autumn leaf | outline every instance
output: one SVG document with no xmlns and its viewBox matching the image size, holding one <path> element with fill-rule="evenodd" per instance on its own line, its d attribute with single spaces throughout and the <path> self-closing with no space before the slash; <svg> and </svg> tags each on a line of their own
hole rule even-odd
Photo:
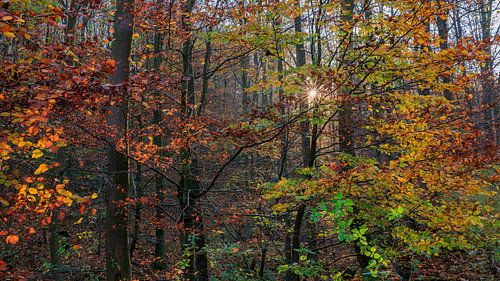
<svg viewBox="0 0 500 281">
<path fill-rule="evenodd" d="M 8 270 L 7 263 L 5 261 L 1 260 L 0 261 L 0 271 L 6 271 Z"/>
<path fill-rule="evenodd" d="M 39 149 L 35 149 L 37 150 L 34 150 L 32 154 L 32 158 L 35 159 L 39 158 L 43 156 L 43 152 Z"/>
<path fill-rule="evenodd" d="M 35 195 L 33 194 L 38 194 L 38 190 L 35 188 L 29 188 L 28 191 L 30 194 Z"/>
<path fill-rule="evenodd" d="M 12 245 L 16 244 L 19 240 L 19 237 L 16 235 L 10 235 L 6 237 L 6 241 L 8 244 L 12 244 Z"/>
<path fill-rule="evenodd" d="M 8 38 L 15 38 L 15 34 L 11 32 L 5 31 L 7 32 L 3 32 L 3 35 L 7 37 Z"/>
<path fill-rule="evenodd" d="M 112 68 L 114 68 L 116 65 L 116 61 L 111 59 L 106 61 L 106 65 L 107 65 Z"/>
<path fill-rule="evenodd" d="M 38 175 L 45 172 L 49 169 L 47 164 L 43 163 L 36 169 L 37 170 L 33 173 L 36 175 Z"/>
</svg>

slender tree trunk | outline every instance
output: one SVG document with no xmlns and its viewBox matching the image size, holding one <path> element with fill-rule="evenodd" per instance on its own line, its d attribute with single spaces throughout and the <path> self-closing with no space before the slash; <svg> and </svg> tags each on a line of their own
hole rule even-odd
<svg viewBox="0 0 500 281">
<path fill-rule="evenodd" d="M 76 0 L 72 0 L 68 3 L 67 12 L 67 24 L 65 28 L 65 33 L 66 41 L 69 45 L 73 45 L 75 36 L 75 29 L 77 21 L 77 13 L 76 15 L 77 9 L 76 4 Z"/>
<path fill-rule="evenodd" d="M 197 159 L 192 156 L 190 144 L 181 151 L 181 174 L 178 195 L 179 202 L 181 209 L 181 225 L 182 229 L 180 234 L 181 246 L 184 254 L 187 255 L 188 263 L 185 273 L 185 279 L 192 281 L 204 281 L 208 280 L 208 260 L 202 215 L 198 208 L 196 200 L 201 188 L 199 181 L 196 177 L 197 172 Z M 195 4 L 195 0 L 187 0 L 183 6 L 182 27 L 186 34 L 186 38 L 183 44 L 183 77 L 181 110 L 185 119 L 194 118 L 196 113 L 194 110 L 195 100 L 194 82 L 192 62 L 192 53 L 193 41 L 191 33 L 191 14 Z"/>
<path fill-rule="evenodd" d="M 63 281 L 60 271 L 61 270 L 59 262 L 60 260 L 60 255 L 59 251 L 60 247 L 58 233 L 58 219 L 59 211 L 56 207 L 52 212 L 50 225 L 49 226 L 49 248 L 50 260 L 52 276 L 55 281 Z"/>
<path fill-rule="evenodd" d="M 449 46 L 448 41 L 448 34 L 449 30 L 448 23 L 447 17 L 448 19 L 448 12 L 447 8 L 440 8 L 442 9 L 446 9 L 445 11 L 441 11 L 441 12 L 436 18 L 436 22 L 438 29 L 438 34 L 440 38 L 440 50 L 442 51 L 447 50 Z M 443 95 L 444 93 L 445 98 L 449 100 L 453 100 L 454 98 L 452 93 L 449 89 L 445 89 Z M 451 77 L 449 74 L 446 74 L 442 75 L 442 82 L 445 84 L 449 84 L 451 81 Z M 440 1 L 438 1 L 438 5 L 440 5 Z"/>
<path fill-rule="evenodd" d="M 135 178 L 134 187 L 136 203 L 135 202 L 134 218 L 133 229 L 132 240 L 130 244 L 130 256 L 131 262 L 133 259 L 133 254 L 137 246 L 138 240 L 139 240 L 140 228 L 141 217 L 142 205 L 139 200 L 143 195 L 142 171 L 142 167 L 140 163 L 136 163 L 137 167 L 137 170 Z"/>
<path fill-rule="evenodd" d="M 496 119 L 499 114 L 498 97 L 498 93 L 494 89 L 495 80 L 494 79 L 493 66 L 492 49 L 493 39 L 491 35 L 491 31 L 493 0 L 483 0 L 479 2 L 480 8 L 480 21 L 482 40 L 486 44 L 485 51 L 488 55 L 486 60 L 481 67 L 481 83 L 483 95 L 482 101 L 483 111 L 483 128 L 486 133 L 486 145 L 490 145 L 494 148 L 498 143 L 500 134 L 499 134 L 497 126 L 498 119 Z"/>
<path fill-rule="evenodd" d="M 110 113 L 107 118 L 108 126 L 116 132 L 116 136 L 110 136 L 108 150 L 108 169 L 113 175 L 109 187 L 106 204 L 106 275 L 108 281 L 132 280 L 131 272 L 128 224 L 129 216 L 127 207 L 121 205 L 129 195 L 129 162 L 124 150 L 116 147 L 116 140 L 126 137 L 127 123 L 127 90 L 125 85 L 129 77 L 129 61 L 133 30 L 133 0 L 117 0 L 114 21 L 114 31 L 111 54 L 116 64 L 114 72 L 110 78 L 112 84 L 118 87 L 122 99 L 109 108 Z"/>
<path fill-rule="evenodd" d="M 205 47 L 205 51 L 203 67 L 202 82 L 202 89 L 200 101 L 197 114 L 199 117 L 202 114 L 206 104 L 206 97 L 208 90 L 210 76 L 209 71 L 211 53 L 212 51 L 211 38 L 209 37 L 206 42 Z M 208 30 L 209 35 L 213 30 L 213 26 L 209 26 Z"/>
<path fill-rule="evenodd" d="M 352 89 L 346 85 L 342 85 L 341 92 L 342 103 L 339 112 L 339 150 L 352 155 L 355 156 L 355 142 L 353 128 L 353 105 L 349 96 Z M 353 26 L 354 0 L 342 0 L 342 8 L 341 23 L 343 26 L 339 33 L 340 38 L 347 37 L 346 42 L 350 42 L 340 48 L 345 55 L 343 55 L 344 59 L 338 63 L 347 69 L 352 70 L 351 56 L 350 52 L 352 48 L 352 40 Z M 357 256 L 358 263 L 361 268 L 366 268 L 369 260 L 362 254 L 359 246 L 356 243 L 354 246 Z M 353 227 L 358 227 L 362 225 L 362 222 L 356 219 L 357 211 L 355 207 L 354 216 Z"/>
<path fill-rule="evenodd" d="M 270 99 L 270 95 L 272 92 L 272 88 L 268 90 L 266 89 L 261 89 L 261 107 L 263 112 L 267 112 L 270 103 L 272 102 L 268 99 Z M 267 81 L 267 69 L 268 65 L 265 57 L 262 57 L 261 61 L 262 67 L 262 79 L 263 81 Z"/>
<path fill-rule="evenodd" d="M 255 77 L 254 77 L 252 85 L 255 84 L 259 83 L 260 75 L 260 63 L 259 52 L 255 52 L 253 56 L 253 61 L 255 72 Z M 252 95 L 252 109 L 254 109 L 258 108 L 259 100 L 259 93 L 256 88 L 255 90 L 254 88 Z"/>
<path fill-rule="evenodd" d="M 300 204 L 297 211 L 295 219 L 294 219 L 292 236 L 291 240 L 290 253 L 288 254 L 290 258 L 289 264 L 291 265 L 299 263 L 300 254 L 297 250 L 301 248 L 300 241 L 301 231 L 306 208 L 306 204 Z M 300 122 L 301 148 L 303 167 L 309 167 L 310 161 L 312 156 L 310 149 L 310 139 L 308 135 L 309 133 L 310 122 L 307 119 Z M 296 67 L 299 68 L 306 64 L 306 56 L 304 44 L 301 39 L 301 41 L 295 45 L 296 51 Z M 294 20 L 294 28 L 297 35 L 302 35 L 302 17 L 300 13 Z M 288 280 L 292 281 L 296 281 L 300 280 L 300 276 L 292 271 L 288 271 L 286 275 Z M 307 111 L 308 107 L 307 100 L 304 99 L 300 104 L 301 111 Z M 298 8 L 300 9 L 300 4 L 297 3 Z"/>
<path fill-rule="evenodd" d="M 245 117 L 249 112 L 249 106 L 251 102 L 251 101 L 246 91 L 249 86 L 248 71 L 248 63 L 249 59 L 246 55 L 242 60 L 240 64 L 242 72 L 241 75 L 242 98 L 242 113 Z"/>
<path fill-rule="evenodd" d="M 155 260 L 155 265 L 156 269 L 163 269 L 165 266 L 165 230 L 161 225 L 156 227 L 155 232 L 155 246 L 154 250 Z M 163 222 L 165 219 L 165 215 L 161 207 L 164 201 L 165 183 L 162 175 L 157 175 L 155 181 L 155 191 L 159 206 L 155 206 L 155 216 L 158 222 Z M 154 53 L 153 66 L 154 71 L 159 71 L 162 60 L 161 54 L 163 35 L 158 31 L 156 31 L 154 36 L 153 49 Z M 162 119 L 162 110 L 161 103 L 158 101 L 158 108 L 155 109 L 153 115 L 153 122 L 156 126 L 160 126 Z M 159 148 L 161 148 L 163 144 L 162 139 L 162 135 L 155 135 L 153 138 L 153 143 Z M 162 1 L 157 1 L 158 6 Z"/>
</svg>

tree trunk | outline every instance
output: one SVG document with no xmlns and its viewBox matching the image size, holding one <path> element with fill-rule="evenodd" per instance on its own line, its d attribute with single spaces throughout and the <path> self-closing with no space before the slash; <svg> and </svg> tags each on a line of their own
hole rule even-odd
<svg viewBox="0 0 500 281">
<path fill-rule="evenodd" d="M 249 59 L 246 55 L 242 60 L 240 64 L 242 72 L 241 75 L 242 98 L 242 113 L 245 117 L 249 112 L 249 106 L 251 102 L 247 92 L 246 91 L 249 86 L 249 82 L 248 75 L 247 70 L 248 72 L 248 63 Z"/>
<path fill-rule="evenodd" d="M 342 101 L 339 113 L 339 150 L 352 155 L 355 156 L 355 142 L 353 128 L 353 105 L 349 96 L 352 89 L 347 85 L 342 85 L 341 94 Z M 353 26 L 354 0 L 342 0 L 342 13 L 341 20 L 343 27 L 339 32 L 340 38 L 346 37 L 347 42 L 352 42 L 351 38 L 353 31 Z M 344 68 L 351 69 L 351 63 L 352 64 L 349 52 L 352 50 L 352 44 L 350 43 L 340 48 L 345 55 L 343 60 L 339 62 Z M 362 255 L 360 247 L 356 244 L 354 246 L 357 256 L 358 265 L 362 268 L 367 268 L 369 259 Z M 359 227 L 363 223 L 356 218 L 357 212 L 355 207 L 354 216 L 353 227 Z M 354 77 L 346 83 L 349 83 Z"/>
<path fill-rule="evenodd" d="M 60 263 L 59 265 L 60 256 L 59 249 L 60 249 L 58 233 L 58 230 L 57 230 L 59 210 L 56 207 L 52 212 L 50 225 L 49 226 L 49 246 L 50 262 L 51 266 L 50 270 L 55 281 L 63 281 L 60 271 Z"/>
<path fill-rule="evenodd" d="M 204 281 L 208 280 L 208 258 L 206 250 L 206 241 L 203 224 L 202 216 L 198 209 L 196 202 L 197 196 L 200 192 L 200 184 L 195 175 L 197 172 L 197 159 L 192 156 L 191 148 L 189 143 L 181 152 L 181 173 L 178 194 L 178 198 L 181 209 L 181 232 L 180 237 L 183 254 L 187 256 L 188 263 L 185 273 L 185 279 L 192 281 Z M 181 111 L 185 119 L 194 118 L 196 113 L 194 110 L 195 100 L 194 82 L 192 62 L 192 54 L 193 41 L 191 33 L 191 20 L 190 16 L 195 4 L 195 0 L 187 0 L 183 7 L 182 22 L 182 28 L 186 33 L 186 37 L 183 46 L 183 73 L 182 94 Z"/>
<path fill-rule="evenodd" d="M 109 186 L 106 204 L 106 275 L 108 281 L 132 280 L 131 272 L 128 224 L 129 216 L 127 208 L 121 205 L 129 195 L 129 162 L 125 151 L 119 151 L 120 148 L 116 147 L 116 140 L 126 137 L 127 123 L 127 102 L 126 98 L 127 90 L 125 85 L 129 77 L 129 60 L 133 30 L 133 0 L 117 0 L 116 5 L 116 12 L 114 18 L 114 31 L 111 54 L 116 64 L 114 72 L 110 78 L 111 83 L 119 89 L 122 99 L 108 108 L 110 112 L 107 118 L 107 125 L 115 131 L 117 135 L 109 137 L 108 158 L 109 172 L 113 175 Z"/>
<path fill-rule="evenodd" d="M 448 34 L 449 30 L 447 18 L 448 16 L 448 10 L 444 10 L 446 11 L 441 11 L 441 12 L 436 18 L 436 24 L 438 28 L 438 34 L 440 38 L 440 50 L 443 51 L 448 49 Z M 449 84 L 451 81 L 451 76 L 447 74 L 443 74 L 442 76 L 441 74 L 442 80 L 443 84 Z M 454 98 L 452 93 L 449 89 L 445 89 L 443 93 L 446 99 L 451 100 Z M 439 2 L 438 0 L 438 5 L 440 5 Z"/>
<path fill-rule="evenodd" d="M 155 251 L 154 249 L 155 260 L 154 265 L 155 269 L 164 269 L 165 265 L 165 232 L 162 226 L 158 226 L 155 230 Z M 163 222 L 165 218 L 165 215 L 161 207 L 164 200 L 164 193 L 165 189 L 163 175 L 157 175 L 155 182 L 155 191 L 159 206 L 155 206 L 155 216 L 158 222 Z M 162 60 L 161 56 L 162 44 L 162 35 L 159 31 L 155 31 L 153 46 L 154 50 L 153 66 L 154 70 L 159 72 Z M 153 123 L 159 127 L 162 119 L 162 113 L 161 102 L 153 113 Z M 161 135 L 155 135 L 153 138 L 153 143 L 159 148 L 161 148 L 163 144 Z M 156 4 L 160 4 L 159 0 Z"/>
<path fill-rule="evenodd" d="M 209 81 L 211 75 L 208 73 L 209 69 L 211 52 L 212 52 L 211 38 L 209 37 L 206 42 L 205 47 L 205 51 L 203 67 L 202 82 L 202 89 L 200 101 L 197 114 L 199 117 L 202 114 L 205 107 L 206 101 L 206 96 L 208 91 Z M 209 35 L 213 30 L 213 26 L 209 26 L 208 30 Z"/>
<path fill-rule="evenodd" d="M 306 204 L 300 204 L 298 208 L 294 222 L 290 248 L 289 249 L 290 253 L 288 254 L 290 258 L 289 264 L 291 265 L 298 264 L 300 256 L 297 250 L 301 248 L 300 241 L 301 231 L 306 208 Z M 312 156 L 310 151 L 311 145 L 310 139 L 308 135 L 309 133 L 310 123 L 307 119 L 300 122 L 301 150 L 303 167 L 309 167 L 310 161 Z M 295 45 L 296 51 L 296 67 L 299 68 L 306 64 L 306 56 L 304 44 L 301 39 L 301 41 Z M 294 24 L 295 34 L 301 35 L 302 31 L 302 17 L 300 13 L 294 20 Z M 288 280 L 292 281 L 296 281 L 300 280 L 300 276 L 289 270 L 286 275 Z M 308 105 L 306 99 L 300 103 L 300 111 L 308 111 Z M 297 5 L 300 10 L 300 4 L 297 4 Z"/>
<path fill-rule="evenodd" d="M 136 248 L 139 239 L 142 205 L 138 199 L 142 198 L 143 193 L 142 172 L 142 168 L 141 164 L 137 163 L 137 171 L 134 184 L 135 197 L 136 203 L 134 213 L 134 220 L 133 229 L 132 240 L 130 244 L 130 258 L 132 262 L 134 252 Z"/>
<path fill-rule="evenodd" d="M 481 83 L 483 94 L 482 105 L 484 109 L 483 112 L 483 129 L 486 133 L 486 139 L 485 144 L 494 147 L 496 146 L 499 140 L 499 134 L 496 127 L 498 122 L 496 119 L 499 112 L 497 92 L 495 92 L 494 87 L 495 82 L 494 78 L 493 67 L 492 49 L 493 39 L 491 33 L 491 24 L 492 18 L 493 0 L 485 0 L 479 2 L 480 8 L 480 20 L 482 40 L 486 44 L 485 51 L 488 55 L 486 60 L 481 67 Z"/>
</svg>

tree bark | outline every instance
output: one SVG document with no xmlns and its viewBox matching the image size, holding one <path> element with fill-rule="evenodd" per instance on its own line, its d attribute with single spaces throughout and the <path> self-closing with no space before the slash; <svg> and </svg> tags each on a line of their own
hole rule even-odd
<svg viewBox="0 0 500 281">
<path fill-rule="evenodd" d="M 156 269 L 163 269 L 165 266 L 165 231 L 161 225 L 155 228 L 155 246 L 154 250 L 155 260 L 154 264 Z M 158 222 L 163 222 L 165 218 L 165 214 L 161 208 L 164 200 L 165 185 L 163 175 L 157 175 L 155 181 L 155 191 L 159 206 L 155 206 L 155 216 Z M 158 31 L 156 31 L 154 37 L 153 48 L 154 54 L 153 65 L 154 71 L 159 71 L 162 60 L 161 55 L 163 35 Z M 158 108 L 155 109 L 153 115 L 153 123 L 159 127 L 162 120 L 162 110 L 161 103 L 159 103 Z M 153 138 L 153 143 L 159 148 L 161 148 L 163 144 L 161 135 L 155 135 Z M 162 1 L 157 1 L 158 5 Z"/>
<path fill-rule="evenodd" d="M 440 13 L 436 18 L 436 24 L 438 28 L 438 34 L 440 38 L 440 50 L 442 51 L 447 50 L 449 46 L 448 41 L 448 35 L 449 29 L 447 17 L 448 17 L 448 10 L 445 10 Z M 445 89 L 443 93 L 446 99 L 451 100 L 454 98 L 452 93 L 449 89 Z M 442 82 L 445 84 L 449 84 L 451 81 L 451 76 L 447 74 L 443 74 L 445 75 L 442 75 Z M 438 1 L 438 5 L 440 5 L 440 1 Z"/>
<path fill-rule="evenodd" d="M 132 280 L 130 259 L 128 222 L 129 216 L 127 208 L 122 205 L 129 194 L 129 162 L 125 151 L 119 151 L 116 140 L 126 138 L 127 122 L 127 113 L 126 84 L 129 77 L 129 61 L 133 30 L 133 0 L 117 0 L 116 5 L 116 12 L 114 18 L 114 32 L 111 53 L 116 64 L 114 72 L 110 78 L 111 83 L 117 87 L 122 99 L 108 108 L 109 112 L 107 119 L 107 124 L 117 135 L 109 137 L 108 154 L 108 160 L 109 172 L 113 174 L 109 187 L 106 204 L 106 275 L 108 281 Z"/>
<path fill-rule="evenodd" d="M 291 244 L 288 255 L 290 257 L 289 264 L 292 265 L 299 263 L 300 255 L 297 250 L 301 248 L 300 242 L 301 230 L 306 209 L 306 205 L 302 203 L 299 205 L 293 225 L 293 230 L 291 240 Z M 306 119 L 300 122 L 301 149 L 302 157 L 302 167 L 310 167 L 310 161 L 314 155 L 311 155 L 311 140 L 309 137 L 310 123 L 308 119 Z M 304 44 L 301 39 L 300 42 L 295 45 L 296 53 L 296 67 L 299 68 L 306 64 L 306 56 Z M 302 33 L 302 16 L 300 13 L 294 20 L 294 26 L 295 34 L 300 36 Z M 293 281 L 300 281 L 300 276 L 293 271 L 289 270 L 286 275 L 288 280 Z M 300 104 L 301 111 L 308 111 L 308 105 L 307 100 L 304 99 Z M 298 9 L 300 9 L 300 3 L 296 3 Z"/>
<path fill-rule="evenodd" d="M 493 39 L 491 33 L 492 16 L 493 4 L 493 0 L 484 0 L 479 2 L 481 34 L 482 39 L 485 45 L 485 52 L 489 55 L 481 67 L 481 83 L 483 95 L 482 101 L 483 111 L 483 129 L 486 133 L 486 137 L 485 144 L 494 147 L 498 144 L 500 135 L 497 129 L 496 119 L 499 114 L 498 98 L 497 93 L 494 89 L 495 82 L 494 78 L 493 67 L 492 49 Z"/>
<path fill-rule="evenodd" d="M 198 208 L 196 200 L 201 188 L 200 184 L 196 176 L 197 172 L 197 159 L 192 156 L 190 144 L 186 145 L 181 152 L 181 169 L 180 182 L 178 192 L 178 198 L 181 209 L 181 231 L 180 236 L 182 252 L 187 256 L 188 263 L 185 273 L 185 279 L 192 281 L 207 281 L 209 275 L 208 264 L 208 260 L 202 215 Z M 194 111 L 195 99 L 194 79 L 193 75 L 192 58 L 193 54 L 192 49 L 194 43 L 191 34 L 191 14 L 196 2 L 195 0 L 187 0 L 183 6 L 182 23 L 182 27 L 186 37 L 183 46 L 183 71 L 182 96 L 181 109 L 184 119 L 195 118 L 196 111 Z"/>
</svg>

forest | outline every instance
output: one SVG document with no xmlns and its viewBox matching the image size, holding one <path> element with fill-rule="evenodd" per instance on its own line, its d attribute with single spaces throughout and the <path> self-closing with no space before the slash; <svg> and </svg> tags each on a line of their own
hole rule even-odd
<svg viewBox="0 0 500 281">
<path fill-rule="evenodd" d="M 498 195 L 500 162 L 500 0 L 0 0 L 0 280 L 214 281 L 429 280 L 500 280 L 500 199 Z"/>
</svg>

